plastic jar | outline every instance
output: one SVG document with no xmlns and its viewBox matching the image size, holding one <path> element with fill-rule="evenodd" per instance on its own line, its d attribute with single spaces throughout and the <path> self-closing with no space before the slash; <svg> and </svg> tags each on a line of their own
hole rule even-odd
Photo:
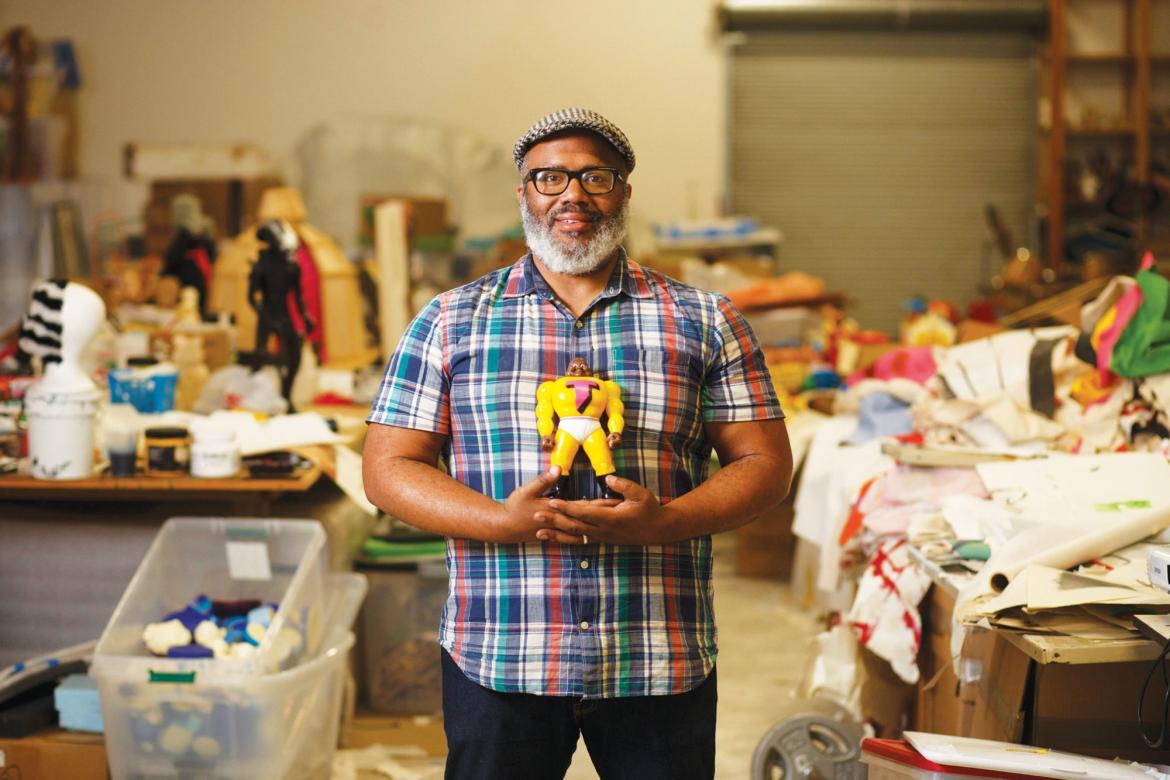
<svg viewBox="0 0 1170 780">
<path fill-rule="evenodd" d="M 191 446 L 190 470 L 193 477 L 204 478 L 226 478 L 236 476 L 240 469 L 240 454 L 233 431 L 214 428 L 200 428 L 196 427 L 194 431 L 194 440 Z"/>
<path fill-rule="evenodd" d="M 164 477 L 181 475 L 187 471 L 189 458 L 189 436 L 186 428 L 177 426 L 148 428 L 144 433 L 146 452 L 146 466 L 145 473 L 149 476 L 157 476 Z"/>
</svg>

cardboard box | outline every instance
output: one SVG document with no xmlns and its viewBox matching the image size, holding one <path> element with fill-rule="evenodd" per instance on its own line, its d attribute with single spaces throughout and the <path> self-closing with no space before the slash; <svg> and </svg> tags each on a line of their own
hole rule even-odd
<svg viewBox="0 0 1170 780">
<path fill-rule="evenodd" d="M 1025 711 L 1032 682 L 1032 661 L 1021 651 L 1009 643 L 1000 632 L 993 633 L 983 660 L 970 732 L 962 736 L 1018 743 L 1025 742 Z"/>
<path fill-rule="evenodd" d="M 1136 715 L 1141 685 L 1154 662 L 1131 662 L 1102 664 L 1036 664 L 1034 689 L 1030 698 L 1030 730 L 1028 744 L 1109 759 L 1120 757 L 1127 760 L 1163 764 L 1170 762 L 1170 751 L 1149 749 L 1142 739 Z M 1154 680 L 1147 694 L 1145 716 L 1148 730 L 1155 730 L 1163 717 L 1159 680 Z"/>
<path fill-rule="evenodd" d="M 953 597 L 940 587 L 932 586 L 921 606 L 923 632 L 918 661 L 921 678 L 917 691 L 914 723 L 917 730 L 935 733 L 954 735 L 963 735 L 964 722 L 969 725 L 974 704 L 971 692 L 964 699 L 963 688 L 951 662 L 950 642 L 951 638 L 950 617 L 954 602 Z"/>
<path fill-rule="evenodd" d="M 0 739 L 0 778 L 15 780 L 109 780 L 109 774 L 104 740 L 101 735 L 73 733 L 57 729 L 53 729 L 20 739 Z"/>
<path fill-rule="evenodd" d="M 915 702 L 916 686 L 905 682 L 895 674 L 887 661 L 875 655 L 865 647 L 860 647 L 859 656 L 864 672 L 861 695 L 861 705 L 865 721 L 874 727 L 876 736 L 883 738 L 894 738 L 909 726 Z"/>
<path fill-rule="evenodd" d="M 791 493 L 778 507 L 736 530 L 736 574 L 740 576 L 773 579 L 788 581 L 792 575 L 796 540 L 792 532 L 792 524 L 794 516 L 794 500 Z"/>
<path fill-rule="evenodd" d="M 344 725 L 341 737 L 341 747 L 345 749 L 358 749 L 374 745 L 403 746 L 417 746 L 432 756 L 444 756 L 448 752 L 442 717 L 424 716 L 380 716 L 363 713 L 356 716 L 351 723 Z"/>
</svg>

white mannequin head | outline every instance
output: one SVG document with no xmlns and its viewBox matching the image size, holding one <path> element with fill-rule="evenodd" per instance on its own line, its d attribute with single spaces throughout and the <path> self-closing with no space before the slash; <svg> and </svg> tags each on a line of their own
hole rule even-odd
<svg viewBox="0 0 1170 780">
<path fill-rule="evenodd" d="M 106 309 L 103 301 L 97 293 L 81 284 L 68 283 L 64 289 L 61 317 L 62 332 L 59 362 L 46 362 L 42 387 L 62 392 L 80 391 L 94 388 L 93 382 L 80 366 L 79 357 L 97 332 L 106 316 Z"/>
</svg>

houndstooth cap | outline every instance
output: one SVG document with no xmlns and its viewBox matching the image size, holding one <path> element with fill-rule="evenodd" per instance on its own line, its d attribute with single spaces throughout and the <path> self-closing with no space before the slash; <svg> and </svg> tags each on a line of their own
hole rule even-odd
<svg viewBox="0 0 1170 780">
<path fill-rule="evenodd" d="M 584 129 L 597 133 L 607 140 L 616 149 L 626 162 L 628 171 L 632 171 L 635 164 L 635 155 L 628 139 L 618 127 L 596 112 L 580 108 L 566 108 L 549 114 L 540 119 L 527 130 L 515 144 L 513 154 L 518 169 L 522 168 L 524 158 L 528 150 L 534 145 L 550 135 L 572 129 Z"/>
</svg>

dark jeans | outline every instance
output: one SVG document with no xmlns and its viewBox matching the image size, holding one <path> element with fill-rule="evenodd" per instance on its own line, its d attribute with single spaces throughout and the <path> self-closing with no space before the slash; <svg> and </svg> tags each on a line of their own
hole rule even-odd
<svg viewBox="0 0 1170 780">
<path fill-rule="evenodd" d="M 680 695 L 613 698 L 601 700 L 496 692 L 470 681 L 448 654 L 442 651 L 443 708 L 448 745 L 447 780 L 547 780 L 564 777 L 581 734 L 601 780 L 710 779 L 714 774 L 717 687 L 715 670 L 697 688 Z"/>
</svg>

